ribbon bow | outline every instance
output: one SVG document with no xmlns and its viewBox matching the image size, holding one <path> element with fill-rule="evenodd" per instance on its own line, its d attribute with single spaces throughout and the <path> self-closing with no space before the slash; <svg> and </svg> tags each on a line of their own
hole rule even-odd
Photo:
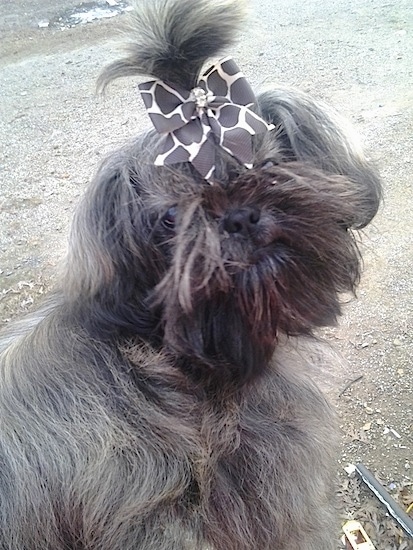
<svg viewBox="0 0 413 550">
<path fill-rule="evenodd" d="M 249 169 L 253 166 L 252 136 L 275 128 L 272 124 L 268 124 L 250 109 L 256 100 L 251 87 L 233 59 L 227 57 L 215 64 L 203 74 L 195 88 L 189 91 L 159 80 L 151 81 L 138 85 L 148 113 L 157 132 L 165 135 L 162 151 L 155 160 L 155 165 L 173 164 L 183 162 L 190 162 L 205 179 L 212 183 L 215 170 L 214 158 L 217 144 Z"/>
</svg>

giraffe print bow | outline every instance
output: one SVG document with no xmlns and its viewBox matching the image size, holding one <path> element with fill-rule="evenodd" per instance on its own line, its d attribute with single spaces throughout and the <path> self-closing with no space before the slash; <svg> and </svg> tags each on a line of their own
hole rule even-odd
<svg viewBox="0 0 413 550">
<path fill-rule="evenodd" d="M 217 144 L 249 169 L 252 167 L 253 152 L 251 136 L 268 131 L 274 128 L 273 124 L 268 124 L 249 108 L 255 103 L 255 96 L 245 77 L 231 58 L 226 57 L 205 72 L 194 89 L 188 91 L 160 80 L 154 80 L 138 85 L 148 113 L 157 132 L 165 135 L 162 151 L 155 160 L 155 165 L 160 165 L 190 162 L 205 179 L 212 183 L 214 179 L 215 166 L 214 161 Z"/>
</svg>

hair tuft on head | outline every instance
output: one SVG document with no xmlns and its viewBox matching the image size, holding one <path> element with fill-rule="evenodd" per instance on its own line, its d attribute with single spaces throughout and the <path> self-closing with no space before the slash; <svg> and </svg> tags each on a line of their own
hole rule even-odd
<svg viewBox="0 0 413 550">
<path fill-rule="evenodd" d="M 111 81 L 120 77 L 132 75 L 146 75 L 190 89 L 196 85 L 197 79 L 204 63 L 210 58 L 217 55 L 233 42 L 237 31 L 244 19 L 245 13 L 245 2 L 241 0 L 143 0 L 137 2 L 131 17 L 132 42 L 127 45 L 128 56 L 109 65 L 98 78 L 98 89 L 103 92 Z"/>
</svg>

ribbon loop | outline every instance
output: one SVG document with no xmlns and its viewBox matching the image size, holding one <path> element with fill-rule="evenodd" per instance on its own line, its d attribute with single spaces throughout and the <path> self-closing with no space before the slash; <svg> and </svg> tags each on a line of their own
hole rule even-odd
<svg viewBox="0 0 413 550">
<path fill-rule="evenodd" d="M 273 125 L 267 123 L 250 109 L 256 100 L 252 89 L 232 58 L 227 57 L 210 67 L 200 78 L 197 86 L 189 91 L 159 80 L 154 80 L 138 85 L 148 113 L 157 132 L 165 135 L 162 151 L 155 160 L 155 165 L 174 164 L 180 162 L 191 162 L 200 174 L 212 184 L 214 180 L 215 165 L 214 161 L 216 144 L 218 145 L 245 166 L 251 169 L 253 156 L 252 145 L 252 136 L 273 129 Z"/>
</svg>

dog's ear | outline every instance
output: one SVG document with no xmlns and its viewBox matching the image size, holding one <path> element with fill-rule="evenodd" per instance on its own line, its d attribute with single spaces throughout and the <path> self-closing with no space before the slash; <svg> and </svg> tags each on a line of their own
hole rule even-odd
<svg viewBox="0 0 413 550">
<path fill-rule="evenodd" d="M 280 88 L 258 94 L 257 99 L 262 116 L 266 121 L 275 125 L 276 129 L 273 133 L 283 161 L 301 161 L 310 163 L 328 174 L 345 176 L 349 181 L 348 195 L 343 199 L 355 201 L 356 218 L 348 221 L 349 227 L 360 229 L 367 225 L 377 213 L 381 198 L 381 188 L 380 179 L 375 168 L 365 157 L 356 135 L 349 124 L 335 112 L 315 101 L 307 94 L 294 90 Z"/>
<path fill-rule="evenodd" d="M 85 322 L 94 333 L 103 334 L 106 327 L 125 328 L 133 328 L 134 332 L 150 333 L 153 329 L 151 316 L 143 305 L 149 290 L 156 284 L 156 274 L 161 262 L 157 260 L 158 248 L 151 245 L 153 221 L 148 210 L 144 207 L 138 176 L 131 166 L 127 156 L 120 155 L 103 164 L 94 180 L 88 189 L 74 217 L 64 275 L 64 290 L 69 302 L 85 312 Z"/>
</svg>

